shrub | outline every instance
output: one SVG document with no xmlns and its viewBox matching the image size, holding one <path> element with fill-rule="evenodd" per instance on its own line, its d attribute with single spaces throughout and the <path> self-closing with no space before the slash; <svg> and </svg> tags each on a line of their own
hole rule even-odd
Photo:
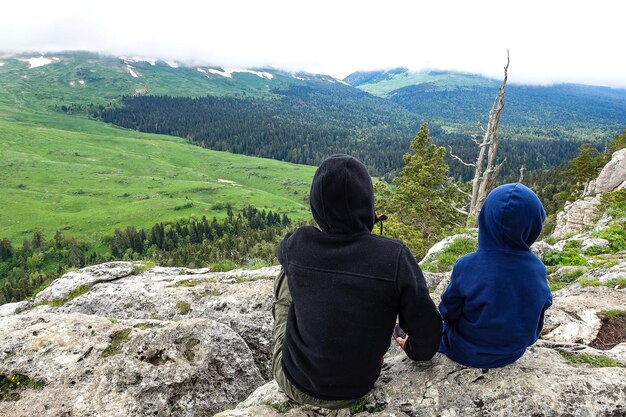
<svg viewBox="0 0 626 417">
<path fill-rule="evenodd" d="M 604 283 L 597 279 L 589 278 L 581 279 L 577 282 L 582 286 L 590 286 L 595 287 L 604 286 L 612 288 L 617 286 L 622 287 L 626 287 L 626 278 L 616 278 L 609 280 Z"/>
<path fill-rule="evenodd" d="M 580 252 L 577 248 L 567 247 L 562 251 L 553 250 L 546 251 L 543 256 L 543 261 L 545 265 L 550 266 L 560 265 L 569 266 L 581 266 L 586 264 L 586 259 L 581 256 Z"/>
<path fill-rule="evenodd" d="M 421 265 L 423 270 L 431 272 L 443 272 L 451 270 L 457 260 L 465 254 L 475 251 L 477 246 L 477 240 L 466 238 L 457 238 L 452 241 L 444 250 L 434 256 L 434 258 L 428 260 Z"/>
<path fill-rule="evenodd" d="M 246 269 L 253 270 L 259 269 L 270 266 L 270 263 L 262 259 L 258 258 L 253 258 L 246 262 L 244 266 Z"/>
<path fill-rule="evenodd" d="M 596 236 L 600 238 L 605 239 L 609 242 L 609 248 L 614 252 L 620 251 L 626 249 L 626 230 L 624 224 L 615 224 L 610 226 L 599 231 Z"/>
<path fill-rule="evenodd" d="M 607 213 L 615 218 L 626 217 L 626 189 L 622 189 L 617 191 L 611 192 L 603 193 L 600 198 L 601 202 L 605 205 Z"/>
<path fill-rule="evenodd" d="M 560 274 L 555 274 L 549 277 L 549 286 L 551 291 L 555 291 L 559 290 L 563 288 L 568 284 L 574 281 L 584 274 L 584 269 L 576 269 L 574 270 L 566 271 Z"/>
<path fill-rule="evenodd" d="M 214 263 L 210 264 L 209 267 L 211 271 L 216 272 L 226 272 L 237 268 L 238 266 L 235 262 L 229 259 L 224 259 Z"/>
</svg>

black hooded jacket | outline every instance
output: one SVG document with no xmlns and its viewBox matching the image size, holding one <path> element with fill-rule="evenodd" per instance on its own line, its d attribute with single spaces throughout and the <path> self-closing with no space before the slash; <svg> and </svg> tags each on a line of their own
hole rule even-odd
<svg viewBox="0 0 626 417">
<path fill-rule="evenodd" d="M 364 165 L 354 158 L 346 155 L 334 155 L 325 160 L 316 171 L 311 188 L 310 200 L 312 213 L 321 230 L 310 226 L 302 227 L 284 237 L 278 248 L 278 258 L 286 273 L 292 299 L 283 346 L 282 366 L 287 377 L 299 390 L 318 399 L 331 400 L 357 399 L 368 393 L 379 376 L 383 357 L 390 345 L 391 335 L 398 315 L 401 327 L 410 335 L 404 351 L 413 360 L 429 360 L 437 351 L 441 335 L 441 318 L 429 295 L 421 270 L 406 246 L 399 241 L 372 234 L 375 217 L 372 182 Z"/>
</svg>

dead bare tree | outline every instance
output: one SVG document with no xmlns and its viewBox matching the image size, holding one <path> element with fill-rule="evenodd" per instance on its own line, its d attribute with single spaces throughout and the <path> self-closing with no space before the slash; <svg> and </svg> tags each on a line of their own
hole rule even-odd
<svg viewBox="0 0 626 417">
<path fill-rule="evenodd" d="M 526 170 L 525 165 L 522 165 L 520 169 L 520 175 L 518 181 L 519 183 L 523 183 L 524 179 L 524 173 Z"/>
<path fill-rule="evenodd" d="M 488 194 L 494 187 L 502 166 L 506 162 L 506 158 L 496 165 L 496 159 L 498 147 L 498 139 L 497 132 L 500 118 L 500 114 L 504 106 L 504 92 L 507 79 L 509 63 L 510 63 L 509 52 L 507 49 L 507 62 L 504 68 L 504 77 L 501 83 L 490 112 L 487 127 L 484 131 L 483 142 L 478 142 L 473 136 L 472 139 L 479 147 L 479 153 L 475 163 L 468 163 L 452 153 L 450 148 L 450 156 L 466 166 L 474 167 L 474 177 L 472 181 L 472 192 L 468 210 L 469 216 L 477 216 Z"/>
<path fill-rule="evenodd" d="M 497 131 L 501 112 L 504 106 L 504 92 L 507 79 L 507 74 L 510 61 L 508 49 L 507 52 L 507 63 L 504 69 L 504 78 L 500 85 L 498 93 L 491 108 L 487 128 L 483 140 L 475 166 L 475 174 L 472 183 L 472 197 L 469 211 L 470 215 L 476 216 L 479 212 L 489 192 L 494 188 L 496 180 L 500 172 L 502 166 L 506 161 L 506 157 L 503 161 L 496 165 L 496 158 L 498 147 L 498 140 Z M 487 156 L 487 165 L 483 171 L 483 166 L 485 156 Z"/>
</svg>

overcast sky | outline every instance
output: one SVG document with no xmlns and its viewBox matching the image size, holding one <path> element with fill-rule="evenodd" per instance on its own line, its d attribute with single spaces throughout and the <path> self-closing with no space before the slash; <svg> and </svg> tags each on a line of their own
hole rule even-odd
<svg viewBox="0 0 626 417">
<path fill-rule="evenodd" d="M 137 55 L 183 61 L 188 63 L 237 67 L 273 66 L 289 70 L 302 70 L 333 75 L 341 79 L 354 71 L 380 69 L 404 66 L 414 70 L 427 69 L 446 69 L 474 72 L 500 79 L 508 47 L 511 55 L 510 82 L 545 84 L 559 82 L 573 82 L 626 88 L 626 52 L 624 26 L 625 7 L 620 0 L 529 0 L 512 2 L 504 0 L 356 1 L 333 0 L 289 1 L 197 0 L 153 1 L 5 0 L 0 8 L 0 52 L 86 50 L 123 55 Z"/>
</svg>

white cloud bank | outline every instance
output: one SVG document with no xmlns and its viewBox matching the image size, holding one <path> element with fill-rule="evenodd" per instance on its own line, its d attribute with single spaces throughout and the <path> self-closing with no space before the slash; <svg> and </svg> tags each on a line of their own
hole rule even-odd
<svg viewBox="0 0 626 417">
<path fill-rule="evenodd" d="M 626 87 L 626 56 L 623 52 L 622 4 L 615 0 L 573 1 L 553 0 L 547 1 L 531 0 L 516 3 L 493 0 L 451 0 L 435 2 L 401 0 L 390 2 L 368 0 L 356 1 L 255 1 L 201 2 L 186 0 L 174 2 L 114 0 L 89 4 L 76 0 L 40 1 L 30 0 L 4 2 L 0 22 L 0 51 L 38 51 L 87 50 L 131 57 L 148 56 L 202 66 L 248 68 L 270 65 L 292 71 L 303 70 L 328 74 L 341 78 L 356 70 L 370 70 L 404 66 L 414 70 L 426 68 L 460 70 L 501 78 L 507 47 L 511 52 L 510 82 L 543 83 L 570 82 Z"/>
</svg>

